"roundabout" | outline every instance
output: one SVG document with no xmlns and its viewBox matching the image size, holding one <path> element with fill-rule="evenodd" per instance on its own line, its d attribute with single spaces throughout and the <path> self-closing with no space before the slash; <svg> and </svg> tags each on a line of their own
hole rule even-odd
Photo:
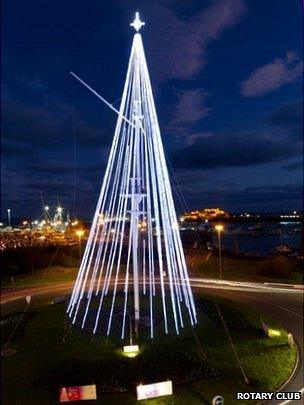
<svg viewBox="0 0 304 405">
<path fill-rule="evenodd" d="M 178 338 L 174 335 L 163 336 L 153 340 L 143 338 L 137 342 L 140 347 L 140 354 L 135 358 L 126 358 L 122 352 L 122 346 L 129 343 L 114 337 L 108 338 L 98 335 L 93 336 L 69 327 L 69 323 L 65 323 L 65 303 L 52 304 L 54 298 L 66 294 L 71 290 L 69 285 L 52 285 L 38 289 L 8 294 L 2 297 L 2 312 L 5 318 L 23 306 L 24 296 L 30 293 L 32 297 L 31 310 L 32 315 L 24 328 L 24 338 L 10 344 L 18 352 L 12 357 L 4 359 L 3 374 L 4 399 L 16 394 L 15 386 L 17 374 L 20 387 L 28 385 L 28 376 L 34 376 L 30 390 L 24 389 L 23 403 L 53 403 L 58 397 L 58 389 L 60 385 L 72 385 L 97 383 L 98 403 L 135 403 L 134 387 L 138 382 L 148 383 L 171 378 L 174 386 L 174 403 L 209 403 L 216 394 L 222 394 L 228 403 L 234 403 L 234 393 L 238 391 L 273 391 L 281 388 L 294 370 L 296 372 L 284 389 L 288 391 L 301 390 L 300 362 L 295 367 L 296 351 L 287 345 L 287 330 L 294 333 L 295 339 L 299 345 L 300 329 L 296 332 L 294 318 L 300 319 L 299 307 L 301 292 L 267 288 L 257 293 L 258 287 L 242 286 L 216 286 L 197 280 L 192 282 L 199 308 L 199 324 L 195 328 L 185 329 Z M 243 366 L 250 380 L 250 386 L 245 385 L 224 332 L 214 309 L 214 298 L 220 305 Z M 280 334 L 270 339 L 262 334 L 260 321 L 261 313 L 265 322 Z M 154 403 L 173 403 L 171 397 L 154 400 Z M 32 396 L 27 399 L 28 393 L 32 391 Z M 24 376 L 24 367 L 29 371 Z M 37 402 L 32 402 L 37 394 Z M 256 401 L 246 401 L 246 403 L 256 403 Z M 18 370 L 22 370 L 20 377 Z"/>
<path fill-rule="evenodd" d="M 280 282 L 303 283 L 303 246 L 300 242 L 302 212 L 297 174 L 298 160 L 297 138 L 289 143 L 290 134 L 299 132 L 298 92 L 277 93 L 279 98 L 267 94 L 298 81 L 301 70 L 300 51 L 294 42 L 296 31 L 286 38 L 283 31 L 260 30 L 274 17 L 273 10 L 249 7 L 241 0 L 231 2 L 214 0 L 205 5 L 177 6 L 168 1 L 146 9 L 151 31 L 137 11 L 129 25 L 133 32 L 128 62 L 123 64 L 125 28 L 119 26 L 126 11 L 121 2 L 101 9 L 102 25 L 98 19 L 99 11 L 67 7 L 68 31 L 64 9 L 60 14 L 27 8 L 9 11 L 13 18 L 6 45 L 17 47 L 8 58 L 5 132 L 12 135 L 7 149 L 6 176 L 9 191 L 4 201 L 8 220 L 0 223 L 0 240 L 2 280 L 10 290 L 3 293 L 1 299 L 2 404 L 49 405 L 61 402 L 92 400 L 101 405 L 118 404 L 200 405 L 249 404 L 296 405 L 303 397 L 303 285 L 279 284 Z M 65 69 L 69 60 L 71 77 L 116 115 L 116 124 L 94 108 L 71 83 L 71 95 L 62 83 L 66 79 L 59 72 Z M 154 78 L 151 81 L 142 34 L 146 31 Z M 297 14 L 274 15 L 280 29 Z M 55 216 L 44 202 L 44 191 L 50 200 L 57 196 Z M 40 192 L 43 213 L 38 218 L 33 196 Z M 121 82 L 122 70 L 127 70 L 120 98 L 113 96 Z M 237 25 L 239 30 L 236 40 L 223 32 Z M 278 65 L 287 75 L 272 80 Z M 25 60 L 24 73 L 19 74 L 18 54 L 19 60 Z M 247 44 L 265 51 L 265 39 L 271 52 L 257 52 Z M 263 283 L 223 280 L 223 276 L 233 280 L 267 281 Z M 94 83 L 104 83 L 102 91 L 93 89 Z M 160 121 L 154 97 L 155 93 L 161 110 Z M 193 278 L 196 274 L 219 278 L 215 279 Z M 241 23 L 241 19 L 250 12 L 253 16 Z M 51 61 L 37 67 L 36 60 Z M 75 44 L 89 44 L 76 51 Z M 218 207 L 198 207 L 207 203 Z"/>
</svg>

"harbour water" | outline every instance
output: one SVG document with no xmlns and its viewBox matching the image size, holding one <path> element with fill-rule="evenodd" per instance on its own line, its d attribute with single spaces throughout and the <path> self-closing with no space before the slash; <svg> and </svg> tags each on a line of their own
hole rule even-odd
<svg viewBox="0 0 304 405">
<path fill-rule="evenodd" d="M 301 247 L 302 229 L 302 223 L 287 223 L 265 224 L 260 225 L 254 224 L 229 224 L 225 225 L 225 231 L 221 234 L 222 248 L 234 252 L 246 253 L 252 255 L 259 255 L 264 256 L 268 255 L 276 249 L 280 245 L 287 245 L 291 247 L 295 250 L 299 250 Z M 218 243 L 218 235 L 214 232 L 212 232 L 212 242 L 215 247 Z"/>
</svg>

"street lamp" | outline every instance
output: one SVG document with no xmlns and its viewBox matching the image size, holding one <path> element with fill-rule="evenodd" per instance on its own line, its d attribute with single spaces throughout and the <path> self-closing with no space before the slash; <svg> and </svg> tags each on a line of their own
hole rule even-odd
<svg viewBox="0 0 304 405">
<path fill-rule="evenodd" d="M 81 239 L 84 234 L 84 230 L 80 229 L 76 231 L 76 235 L 78 236 L 79 254 L 79 262 L 81 258 Z"/>
<path fill-rule="evenodd" d="M 9 208 L 7 209 L 8 221 L 8 227 L 11 227 L 11 209 Z"/>
<path fill-rule="evenodd" d="M 49 213 L 50 208 L 47 204 L 44 208 L 45 212 L 44 211 L 45 217 L 46 222 L 49 222 L 50 218 Z"/>
<path fill-rule="evenodd" d="M 218 233 L 218 240 L 219 258 L 219 278 L 222 279 L 222 265 L 221 248 L 221 233 L 224 229 L 224 226 L 220 224 L 219 224 L 215 226 L 215 228 Z"/>
</svg>

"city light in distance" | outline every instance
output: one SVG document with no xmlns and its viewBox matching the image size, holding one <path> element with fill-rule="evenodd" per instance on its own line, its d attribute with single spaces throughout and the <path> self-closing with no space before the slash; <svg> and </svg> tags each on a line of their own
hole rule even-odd
<svg viewBox="0 0 304 405">
<path fill-rule="evenodd" d="M 84 230 L 80 229 L 75 232 L 76 234 L 79 238 L 83 236 L 84 234 Z"/>
<path fill-rule="evenodd" d="M 300 218 L 300 215 L 297 215 L 295 210 L 293 215 L 280 215 L 280 218 Z"/>
</svg>

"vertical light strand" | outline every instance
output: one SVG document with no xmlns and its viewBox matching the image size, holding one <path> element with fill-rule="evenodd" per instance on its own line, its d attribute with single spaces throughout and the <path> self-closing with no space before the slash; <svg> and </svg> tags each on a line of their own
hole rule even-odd
<svg viewBox="0 0 304 405">
<path fill-rule="evenodd" d="M 106 191 L 112 169 L 119 138 L 123 112 L 125 109 L 125 104 L 127 96 L 127 91 L 129 84 L 130 80 L 129 80 L 131 68 L 131 62 L 134 50 L 132 46 L 130 59 L 127 72 L 127 77 L 125 83 L 121 104 L 120 109 L 120 114 L 119 118 L 118 118 L 108 162 L 98 201 L 93 220 L 92 225 L 89 236 L 84 255 L 76 281 L 73 290 L 72 294 L 67 311 L 70 317 L 72 316 L 72 312 L 75 304 L 79 299 L 79 293 L 83 283 L 84 287 L 86 285 L 82 280 L 84 274 L 86 270 L 86 262 L 89 252 L 91 248 L 92 240 L 95 234 L 96 229 L 96 225 L 99 217 L 100 209 L 101 204 L 106 194 Z"/>
<path fill-rule="evenodd" d="M 151 84 L 149 78 L 149 74 L 145 63 L 143 63 L 145 70 L 145 74 L 147 78 L 146 84 L 148 88 L 147 94 L 151 103 L 151 116 L 152 114 L 154 124 L 153 125 L 155 135 L 158 139 L 157 145 L 160 150 L 160 154 L 162 166 L 162 171 L 166 179 L 166 187 L 165 189 L 170 201 L 170 209 L 167 211 L 176 218 L 175 208 L 174 208 L 172 195 L 170 183 L 167 168 L 165 161 L 165 157 L 161 140 L 160 131 L 158 123 L 157 116 L 153 99 Z M 194 322 L 196 322 L 196 313 L 195 306 L 191 289 L 182 247 L 179 232 L 177 228 L 177 232 L 174 233 L 178 235 L 177 239 L 178 245 L 179 254 L 181 257 L 184 266 L 180 269 L 184 277 L 184 281 L 187 287 L 186 293 L 187 297 L 187 301 L 189 298 L 191 303 L 191 308 L 189 308 L 189 312 L 191 319 L 194 314 Z M 141 48 L 142 54 L 142 60 L 145 60 L 144 52 L 143 47 Z M 177 223 L 177 220 L 174 222 Z"/>
<path fill-rule="evenodd" d="M 147 240 L 143 239 L 143 295 L 146 295 L 146 241 Z"/>
</svg>

